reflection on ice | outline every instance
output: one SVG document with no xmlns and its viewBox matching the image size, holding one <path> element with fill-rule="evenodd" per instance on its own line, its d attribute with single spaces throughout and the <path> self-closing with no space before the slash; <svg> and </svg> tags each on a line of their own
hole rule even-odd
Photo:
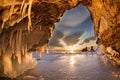
<svg viewBox="0 0 120 80">
<path fill-rule="evenodd" d="M 75 58 L 76 57 L 72 56 L 70 58 L 70 64 L 73 65 L 75 64 Z"/>
<path fill-rule="evenodd" d="M 27 75 L 23 77 L 25 78 L 23 79 L 28 80 L 37 80 L 37 77 L 31 75 Z"/>
<path fill-rule="evenodd" d="M 27 75 L 23 77 L 24 79 L 22 80 L 45 80 L 41 75 L 39 78 L 35 76 L 29 75 Z"/>
<path fill-rule="evenodd" d="M 50 54 L 52 53 L 48 54 L 43 54 L 43 55 L 38 62 L 37 66 L 33 69 L 28 71 L 24 74 L 22 75 L 28 75 L 30 74 L 37 77 L 37 80 L 116 80 L 120 80 L 120 69 L 118 68 L 117 68 L 108 62 L 105 61 L 108 60 L 104 57 L 103 57 L 104 55 L 97 54 L 93 54 L 90 52 L 83 52 L 85 53 L 77 54 Z M 105 62 L 106 65 L 105 66 L 103 62 Z M 32 80 L 36 80 L 35 78 L 33 79 Z M 31 79 L 29 77 L 29 80 L 31 80 Z M 23 80 L 25 79 L 20 79 Z"/>
<path fill-rule="evenodd" d="M 116 78 L 120 78 L 120 72 L 113 72 L 115 71 L 112 72 L 113 76 L 115 76 Z"/>
<path fill-rule="evenodd" d="M 41 75 L 38 80 L 45 80 Z"/>
</svg>

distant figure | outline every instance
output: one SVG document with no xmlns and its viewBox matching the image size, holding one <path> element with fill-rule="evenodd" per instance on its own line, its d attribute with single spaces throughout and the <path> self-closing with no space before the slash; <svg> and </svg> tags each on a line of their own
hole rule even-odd
<svg viewBox="0 0 120 80">
<path fill-rule="evenodd" d="M 93 47 L 94 46 L 91 46 L 91 50 L 89 51 L 95 51 Z"/>
<path fill-rule="evenodd" d="M 88 51 L 87 48 L 87 47 L 84 48 L 80 51 L 84 52 Z"/>
<path fill-rule="evenodd" d="M 93 47 L 94 46 L 91 46 L 91 50 L 90 51 L 92 54 L 92 56 L 94 51 L 95 51 Z"/>
</svg>

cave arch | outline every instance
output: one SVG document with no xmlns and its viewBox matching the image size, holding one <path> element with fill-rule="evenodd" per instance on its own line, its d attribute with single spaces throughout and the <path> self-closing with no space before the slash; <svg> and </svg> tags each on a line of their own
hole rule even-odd
<svg viewBox="0 0 120 80">
<path fill-rule="evenodd" d="M 69 10 L 65 11 L 62 17 L 61 17 L 59 22 L 55 23 L 55 28 L 52 34 L 52 36 L 49 41 L 47 49 L 48 50 L 52 51 L 57 50 L 59 51 L 59 49 L 62 50 L 68 50 L 69 53 L 69 47 L 74 47 L 75 50 L 79 50 L 86 47 L 96 46 L 96 38 L 94 34 L 94 28 L 92 20 L 90 14 L 88 10 L 85 6 L 81 5 L 79 5 L 77 6 L 76 7 Z"/>
</svg>

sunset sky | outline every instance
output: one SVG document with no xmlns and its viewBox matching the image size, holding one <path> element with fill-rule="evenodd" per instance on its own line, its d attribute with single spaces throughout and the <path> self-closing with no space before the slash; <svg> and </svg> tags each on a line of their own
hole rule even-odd
<svg viewBox="0 0 120 80">
<path fill-rule="evenodd" d="M 95 44 L 96 38 L 94 36 L 94 29 L 92 21 L 90 15 L 89 11 L 85 8 L 87 7 L 81 6 L 77 6 L 77 7 L 70 10 L 66 11 L 62 17 L 61 18 L 59 22 L 55 24 L 55 26 L 54 33 L 53 33 L 49 43 L 48 46 L 48 47 L 55 48 L 67 48 L 69 46 L 74 46 L 77 50 L 77 48 L 80 49 L 84 48 L 84 47 L 93 45 L 93 46 L 97 44 Z"/>
</svg>

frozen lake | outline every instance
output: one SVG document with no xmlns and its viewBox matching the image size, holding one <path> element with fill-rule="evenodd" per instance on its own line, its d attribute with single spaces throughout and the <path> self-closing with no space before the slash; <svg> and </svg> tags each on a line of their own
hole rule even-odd
<svg viewBox="0 0 120 80">
<path fill-rule="evenodd" d="M 92 54 L 89 52 L 84 52 L 86 53 L 78 54 L 43 54 L 43 55 L 40 59 L 40 61 L 38 58 L 38 63 L 36 67 L 33 69 L 27 71 L 22 75 L 19 78 L 19 80 L 120 80 L 120 69 L 116 66 L 112 65 L 103 55 L 98 56 L 97 54 Z"/>
</svg>

